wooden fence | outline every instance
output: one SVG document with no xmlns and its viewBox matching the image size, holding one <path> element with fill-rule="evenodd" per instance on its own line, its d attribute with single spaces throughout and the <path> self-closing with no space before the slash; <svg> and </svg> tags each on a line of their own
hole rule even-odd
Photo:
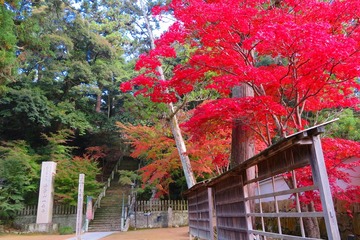
<svg viewBox="0 0 360 240">
<path fill-rule="evenodd" d="M 191 235 L 199 237 L 201 239 L 214 239 L 213 224 L 213 217 L 212 194 L 207 187 L 202 184 L 199 184 L 196 190 L 192 195 L 188 197 L 189 211 L 188 215 L 189 217 L 189 230 Z"/>
<path fill-rule="evenodd" d="M 171 207 L 173 211 L 188 211 L 188 204 L 186 200 L 152 200 L 150 201 L 136 201 L 135 210 L 139 212 L 151 212 L 168 211 L 168 208 Z M 53 208 L 53 215 L 61 215 L 76 214 L 77 210 L 77 206 L 61 205 L 55 205 Z M 17 212 L 17 216 L 29 216 L 37 214 L 37 205 L 28 205 L 21 210 Z M 86 212 L 86 206 L 84 206 L 83 212 Z"/>
<path fill-rule="evenodd" d="M 136 201 L 135 207 L 135 211 L 140 212 L 151 212 L 168 211 L 168 208 L 171 207 L 173 211 L 187 211 L 188 209 L 188 205 L 186 200 L 153 200 L 149 201 Z"/>
<path fill-rule="evenodd" d="M 53 208 L 53 215 L 65 215 L 76 214 L 77 212 L 77 208 L 76 206 L 62 205 L 55 205 Z M 17 212 L 17 216 L 32 216 L 37 214 L 37 205 L 30 205 L 26 206 L 21 210 Z M 85 212 L 86 211 L 85 206 L 86 208 L 85 204 L 84 207 L 83 212 Z"/>
<path fill-rule="evenodd" d="M 305 221 L 310 218 L 319 218 L 323 220 L 328 239 L 341 239 L 331 194 L 323 156 L 319 134 L 324 131 L 324 124 L 297 133 L 286 138 L 236 167 L 218 177 L 202 183 L 196 184 L 185 193 L 189 201 L 189 227 L 191 236 L 214 240 L 213 227 L 216 226 L 216 239 L 221 240 L 276 239 L 314 239 L 305 232 Z M 302 211 L 300 204 L 300 196 L 305 192 L 312 192 L 320 195 L 323 211 Z M 306 187 L 302 186 L 298 187 L 295 170 L 307 166 L 311 167 L 314 184 Z M 284 221 L 289 219 L 296 219 L 300 232 L 300 236 L 296 233 L 288 233 L 284 225 Z M 284 196 L 293 196 L 292 211 L 285 211 L 280 208 L 280 200 Z M 284 174 L 291 177 L 286 178 L 292 185 L 291 189 L 284 190 L 277 185 L 275 179 Z M 270 197 L 273 201 L 274 207 L 268 210 L 262 207 Z M 271 187 L 265 193 L 260 190 L 261 182 L 268 182 Z M 269 228 L 267 219 L 275 219 L 275 228 Z M 214 211 L 216 222 L 212 222 L 212 211 Z M 254 204 L 259 205 L 257 209 Z"/>
</svg>

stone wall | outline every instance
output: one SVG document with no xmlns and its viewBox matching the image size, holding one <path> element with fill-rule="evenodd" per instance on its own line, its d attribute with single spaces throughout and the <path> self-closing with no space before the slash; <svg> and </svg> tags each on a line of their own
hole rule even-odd
<svg viewBox="0 0 360 240">
<path fill-rule="evenodd" d="M 58 228 L 66 227 L 68 226 L 72 227 L 75 232 L 76 228 L 76 219 L 77 215 L 75 214 L 70 214 L 68 215 L 53 215 L 53 222 L 51 223 L 55 223 L 58 224 Z M 31 215 L 33 216 L 19 216 L 15 218 L 14 223 L 15 226 L 23 231 L 27 231 L 26 226 L 27 225 L 36 223 L 36 215 Z M 83 217 L 83 221 L 85 221 L 85 214 Z"/>
<path fill-rule="evenodd" d="M 350 206 L 347 206 L 345 202 L 337 200 L 334 204 L 336 209 L 337 215 L 337 221 L 338 223 L 341 236 L 341 239 L 347 239 L 348 236 L 354 236 L 353 240 L 354 239 L 356 239 L 360 240 L 360 204 L 358 203 L 351 204 Z M 351 214 L 347 212 L 350 210 Z"/>
<path fill-rule="evenodd" d="M 159 211 L 146 213 L 144 212 L 136 212 L 136 218 L 134 213 L 132 216 L 131 214 L 130 219 L 130 228 L 135 228 L 139 229 L 144 228 L 163 228 L 180 226 L 184 226 L 188 225 L 188 211 L 173 211 L 169 210 L 171 211 Z"/>
<path fill-rule="evenodd" d="M 184 226 L 188 225 L 188 211 L 159 211 L 157 212 L 153 212 L 148 215 L 145 215 L 144 212 L 136 212 L 136 226 L 135 223 L 135 214 L 131 215 L 130 220 L 130 227 L 139 229 L 144 228 L 164 228 L 169 227 Z M 76 214 L 71 214 L 67 215 L 53 215 L 53 223 L 57 223 L 59 225 L 59 229 L 63 227 L 68 226 L 72 227 L 75 232 L 76 226 Z M 36 222 L 36 216 L 20 216 L 15 219 L 14 224 L 16 226 L 23 231 L 26 231 L 26 224 L 32 224 Z M 82 218 L 85 219 L 85 214 Z"/>
</svg>

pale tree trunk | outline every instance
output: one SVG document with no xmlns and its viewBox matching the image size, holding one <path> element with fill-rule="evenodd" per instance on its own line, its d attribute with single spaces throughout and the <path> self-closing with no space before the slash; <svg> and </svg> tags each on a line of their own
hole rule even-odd
<svg viewBox="0 0 360 240">
<path fill-rule="evenodd" d="M 171 130 L 175 140 L 179 155 L 182 165 L 184 173 L 188 188 L 190 188 L 194 185 L 196 184 L 196 180 L 194 176 L 190 162 L 190 160 L 186 152 L 187 152 L 185 143 L 183 139 L 181 131 L 179 127 L 178 121 L 176 115 L 173 115 L 170 120 L 170 124 Z M 169 109 L 171 114 L 175 113 L 174 112 L 173 105 L 169 103 Z"/>
<path fill-rule="evenodd" d="M 172 103 L 171 102 L 168 106 L 170 118 L 170 125 L 173 136 L 175 140 L 182 166 L 187 184 L 188 188 L 190 188 L 196 184 L 196 180 L 194 176 L 189 157 L 188 158 L 186 147 L 178 122 L 176 115 L 176 112 Z M 146 13 L 142 0 L 140 0 L 140 3 L 144 19 L 146 24 L 147 30 L 150 40 L 151 45 L 151 49 L 155 49 L 154 37 L 152 30 L 150 26 L 150 22 Z M 160 80 L 165 80 L 163 69 L 160 65 L 157 69 L 160 75 Z"/>
</svg>

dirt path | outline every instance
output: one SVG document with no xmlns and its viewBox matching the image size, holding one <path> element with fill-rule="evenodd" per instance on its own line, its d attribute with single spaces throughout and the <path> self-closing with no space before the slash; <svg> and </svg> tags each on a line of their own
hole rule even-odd
<svg viewBox="0 0 360 240">
<path fill-rule="evenodd" d="M 126 240 L 189 240 L 189 233 L 188 235 L 189 228 L 187 227 L 183 227 L 179 228 L 169 228 L 140 230 L 134 231 L 124 232 L 113 234 L 102 239 L 105 240 L 119 240 L 117 239 Z"/>
<path fill-rule="evenodd" d="M 106 237 L 102 238 L 102 240 L 120 240 L 118 239 L 125 240 L 189 240 L 188 230 L 189 231 L 188 227 L 182 227 L 178 228 L 172 228 L 150 229 L 133 231 L 125 232 L 118 232 Z M 74 235 L 49 235 L 27 234 L 20 235 L 0 235 L 0 240 L 66 240 L 74 237 Z"/>
</svg>

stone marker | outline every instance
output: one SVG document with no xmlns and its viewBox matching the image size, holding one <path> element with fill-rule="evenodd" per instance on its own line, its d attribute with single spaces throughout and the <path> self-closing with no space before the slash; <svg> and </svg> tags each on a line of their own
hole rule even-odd
<svg viewBox="0 0 360 240">
<path fill-rule="evenodd" d="M 42 163 L 40 186 L 38 203 L 37 216 L 36 223 L 39 224 L 45 223 L 46 224 L 52 223 L 53 208 L 54 190 L 54 179 L 56 171 L 56 165 L 58 165 L 54 162 L 49 162 L 42 162 Z"/>
<path fill-rule="evenodd" d="M 39 194 L 37 212 L 36 223 L 30 224 L 25 224 L 25 229 L 30 232 L 43 232 L 52 233 L 58 231 L 58 224 L 52 223 L 53 211 L 54 189 L 54 180 L 56 172 L 56 162 L 47 161 L 42 163 L 41 174 Z"/>
<path fill-rule="evenodd" d="M 82 220 L 83 208 L 84 190 L 85 174 L 79 174 L 79 178 L 78 193 L 77 212 L 76 231 L 76 238 L 77 240 L 81 240 L 82 226 L 83 221 Z"/>
</svg>

